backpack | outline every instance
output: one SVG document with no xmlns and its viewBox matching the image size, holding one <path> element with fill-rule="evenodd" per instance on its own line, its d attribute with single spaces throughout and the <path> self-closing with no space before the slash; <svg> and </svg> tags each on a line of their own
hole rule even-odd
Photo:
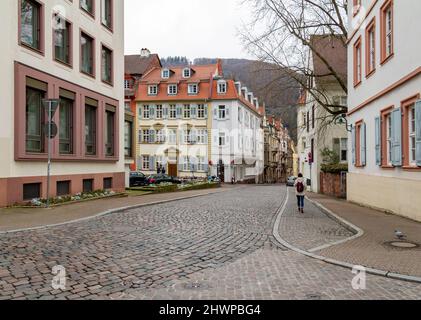
<svg viewBox="0 0 421 320">
<path fill-rule="evenodd" d="M 303 182 L 299 181 L 298 183 L 297 181 L 296 189 L 298 193 L 300 193 L 304 192 L 304 186 Z"/>
</svg>

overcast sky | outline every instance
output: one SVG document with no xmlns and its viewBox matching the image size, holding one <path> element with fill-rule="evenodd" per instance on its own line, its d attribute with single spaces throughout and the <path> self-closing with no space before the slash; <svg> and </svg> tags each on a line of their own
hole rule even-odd
<svg viewBox="0 0 421 320">
<path fill-rule="evenodd" d="M 175 56 L 185 56 L 192 60 L 199 57 L 240 58 L 251 58 L 243 48 L 238 36 L 238 31 L 245 22 L 250 18 L 249 9 L 244 6 L 240 6 L 240 0 L 124 0 L 125 4 L 125 54 L 138 54 L 143 47 L 150 49 L 152 53 L 158 53 L 160 57 Z"/>
</svg>

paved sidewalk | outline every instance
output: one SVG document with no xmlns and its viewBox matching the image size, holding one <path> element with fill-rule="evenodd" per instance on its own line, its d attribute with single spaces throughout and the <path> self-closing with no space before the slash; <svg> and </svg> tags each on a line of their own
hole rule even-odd
<svg viewBox="0 0 421 320">
<path fill-rule="evenodd" d="M 189 191 L 161 194 L 150 194 L 139 196 L 132 196 L 120 198 L 113 198 L 96 200 L 61 206 L 49 209 L 39 208 L 0 208 L 0 232 L 29 228 L 39 227 L 43 226 L 68 222 L 79 219 L 87 218 L 101 213 L 108 210 L 124 207 L 178 199 L 188 197 L 204 195 L 212 193 L 223 192 L 228 189 L 237 188 L 241 188 L 241 186 L 222 186 L 221 188 Z"/>
<path fill-rule="evenodd" d="M 355 225 L 362 229 L 364 233 L 361 237 L 315 252 L 323 256 L 356 265 L 361 265 L 386 271 L 413 276 L 421 276 L 421 223 L 416 222 L 399 216 L 387 214 L 378 211 L 363 207 L 341 200 L 332 198 L 317 194 L 308 194 L 309 198 L 316 201 L 340 217 Z M 399 230 L 408 236 L 406 240 L 420 245 L 416 248 L 409 249 L 392 247 L 389 242 L 398 241 L 394 234 L 394 230 Z"/>
<path fill-rule="evenodd" d="M 289 200 L 283 214 L 282 215 L 279 227 L 279 233 L 284 240 L 298 248 L 308 251 L 321 246 L 339 241 L 354 236 L 351 232 L 341 225 L 329 217 L 314 205 L 308 201 L 306 201 L 304 214 L 298 212 L 297 207 L 297 202 L 294 188 L 288 188 L 289 196 Z"/>
</svg>

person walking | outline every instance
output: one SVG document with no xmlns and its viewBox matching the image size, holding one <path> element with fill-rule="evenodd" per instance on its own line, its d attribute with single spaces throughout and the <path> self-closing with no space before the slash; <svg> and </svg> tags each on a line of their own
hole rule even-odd
<svg viewBox="0 0 421 320">
<path fill-rule="evenodd" d="M 300 173 L 298 176 L 298 177 L 294 183 L 294 185 L 296 192 L 298 208 L 298 210 L 300 213 L 304 213 L 304 209 L 305 189 L 305 185 L 303 175 Z"/>
</svg>

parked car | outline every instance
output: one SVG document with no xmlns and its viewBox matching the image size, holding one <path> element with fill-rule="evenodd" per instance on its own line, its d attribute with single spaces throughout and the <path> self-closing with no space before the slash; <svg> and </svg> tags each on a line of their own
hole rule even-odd
<svg viewBox="0 0 421 320">
<path fill-rule="evenodd" d="M 291 177 L 288 177 L 287 182 L 287 186 L 289 186 L 293 187 L 295 182 L 297 178 L 298 177 L 293 176 L 289 176 Z"/>
<path fill-rule="evenodd" d="M 130 187 L 135 187 L 144 186 L 148 184 L 147 178 L 143 173 L 139 172 L 132 172 L 131 171 L 129 180 L 130 182 Z"/>
<path fill-rule="evenodd" d="M 168 183 L 181 184 L 181 181 L 177 178 L 173 177 L 163 174 L 156 174 L 149 176 L 147 182 L 148 180 L 148 184 L 155 184 Z"/>
</svg>

